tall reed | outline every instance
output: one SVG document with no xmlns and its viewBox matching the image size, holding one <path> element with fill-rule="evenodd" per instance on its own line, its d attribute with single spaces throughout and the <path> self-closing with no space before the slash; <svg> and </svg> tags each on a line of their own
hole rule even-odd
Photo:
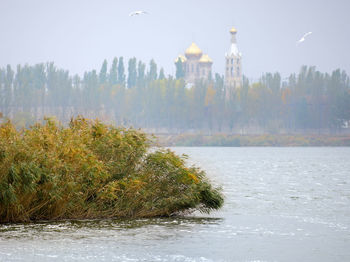
<svg viewBox="0 0 350 262">
<path fill-rule="evenodd" d="M 0 222 L 12 222 L 61 219 L 123 217 L 140 217 L 167 216 L 187 210 L 199 210 L 206 213 L 223 205 L 223 197 L 219 188 L 214 188 L 207 179 L 204 172 L 195 167 L 185 167 L 185 157 L 178 156 L 169 150 L 159 149 L 150 151 L 150 141 L 143 132 L 132 129 L 118 128 L 98 122 L 78 117 L 71 120 L 69 126 L 65 127 L 49 118 L 44 124 L 36 124 L 30 128 L 18 131 L 9 120 L 0 125 Z"/>
</svg>

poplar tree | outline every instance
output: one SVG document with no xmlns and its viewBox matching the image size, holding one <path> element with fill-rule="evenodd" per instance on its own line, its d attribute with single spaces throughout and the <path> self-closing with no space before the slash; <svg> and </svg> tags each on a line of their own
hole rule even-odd
<svg viewBox="0 0 350 262">
<path fill-rule="evenodd" d="M 4 106 L 5 108 L 4 112 L 6 116 L 10 111 L 10 107 L 12 98 L 12 87 L 14 76 L 14 72 L 11 67 L 10 65 L 7 65 L 5 78 L 4 91 Z"/>
<path fill-rule="evenodd" d="M 179 58 L 175 64 L 176 68 L 176 79 L 178 79 L 183 78 L 185 74 L 184 75 L 183 64 L 180 58 Z"/>
<path fill-rule="evenodd" d="M 107 60 L 105 59 L 100 70 L 99 77 L 99 82 L 100 84 L 104 84 L 107 80 Z"/>
<path fill-rule="evenodd" d="M 164 69 L 162 68 L 160 69 L 159 78 L 160 80 L 165 79 Z"/>
<path fill-rule="evenodd" d="M 152 81 L 152 80 L 156 80 L 157 78 L 157 66 L 154 60 L 152 59 L 150 62 L 150 66 L 148 74 L 148 79 Z"/>
<path fill-rule="evenodd" d="M 136 61 L 136 57 L 129 59 L 128 64 L 128 77 L 127 82 L 128 88 L 131 88 L 135 86 L 136 84 L 137 76 Z"/>
<path fill-rule="evenodd" d="M 137 70 L 138 72 L 137 77 L 138 85 L 140 86 L 145 80 L 145 69 L 146 65 L 141 61 L 139 61 Z"/>
<path fill-rule="evenodd" d="M 113 60 L 109 75 L 109 83 L 110 85 L 114 85 L 117 84 L 118 78 L 118 59 L 116 56 Z"/>
<path fill-rule="evenodd" d="M 126 78 L 125 74 L 125 70 L 124 66 L 123 57 L 121 57 L 119 58 L 118 69 L 118 83 L 122 85 L 125 85 L 125 78 Z"/>
</svg>

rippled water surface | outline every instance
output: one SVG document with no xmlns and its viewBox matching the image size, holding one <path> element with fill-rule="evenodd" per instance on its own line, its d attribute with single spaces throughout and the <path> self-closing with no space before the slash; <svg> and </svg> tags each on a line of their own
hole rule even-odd
<svg viewBox="0 0 350 262">
<path fill-rule="evenodd" d="M 66 221 L 51 223 L 45 222 L 30 224 L 0 225 L 0 261 L 350 261 L 350 148 L 187 148 L 172 148 L 177 152 L 189 155 L 189 162 L 202 167 L 214 183 L 223 187 L 225 198 L 225 205 L 223 209 L 210 215 L 197 214 L 183 218 L 164 218 L 131 220 Z"/>
</svg>

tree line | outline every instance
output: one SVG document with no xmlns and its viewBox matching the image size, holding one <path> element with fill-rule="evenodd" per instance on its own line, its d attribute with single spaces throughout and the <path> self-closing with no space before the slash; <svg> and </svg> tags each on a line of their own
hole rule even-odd
<svg viewBox="0 0 350 262">
<path fill-rule="evenodd" d="M 291 74 L 287 79 L 282 79 L 280 73 L 266 73 L 257 81 L 251 82 L 244 76 L 242 87 L 232 90 L 225 89 L 223 76 L 216 74 L 208 80 L 203 80 L 191 85 L 186 84 L 183 78 L 182 66 L 177 64 L 176 76 L 165 76 L 163 68 L 159 70 L 157 65 L 153 59 L 147 64 L 134 58 L 129 59 L 126 67 L 123 57 L 114 58 L 111 65 L 104 61 L 99 71 L 95 70 L 85 72 L 83 76 L 71 75 L 69 71 L 57 68 L 53 63 L 44 63 L 33 65 L 19 65 L 14 70 L 10 65 L 0 69 L 0 111 L 19 125 L 28 125 L 47 116 L 55 116 L 65 124 L 73 117 L 80 115 L 90 118 L 97 118 L 118 125 L 142 128 L 158 133 L 202 132 L 209 133 L 219 132 L 226 133 L 296 133 L 335 132 L 346 131 L 350 118 L 350 80 L 346 72 L 338 69 L 330 73 L 322 73 L 314 67 L 303 66 L 298 74 Z"/>
</svg>

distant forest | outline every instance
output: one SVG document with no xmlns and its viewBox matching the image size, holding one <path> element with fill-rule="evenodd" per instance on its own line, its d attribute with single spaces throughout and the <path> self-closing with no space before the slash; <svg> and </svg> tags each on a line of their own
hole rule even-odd
<svg viewBox="0 0 350 262">
<path fill-rule="evenodd" d="M 165 76 L 163 68 L 158 71 L 156 62 L 152 59 L 148 66 L 135 58 L 130 59 L 125 67 L 123 57 L 114 59 L 110 66 L 104 61 L 99 71 L 93 70 L 85 73 L 82 77 L 78 75 L 73 76 L 66 70 L 59 69 L 52 63 L 18 66 L 15 70 L 9 65 L 5 68 L 0 68 L 0 111 L 4 116 L 12 119 L 19 126 L 27 126 L 47 116 L 54 116 L 64 123 L 68 122 L 72 116 L 82 115 L 89 118 L 98 118 L 104 121 L 118 125 L 140 128 L 157 133 L 178 133 L 185 132 L 254 134 L 263 133 L 340 133 L 349 132 L 350 108 L 350 84 L 349 77 L 345 72 L 338 69 L 329 74 L 317 71 L 315 67 L 303 66 L 298 74 L 293 74 L 287 79 L 282 80 L 279 73 L 265 73 L 258 82 L 251 83 L 244 77 L 242 87 L 233 91 L 231 96 L 226 96 L 223 76 L 216 74 L 210 79 L 189 86 L 185 84 L 181 70 L 177 70 L 176 76 Z"/>
</svg>

